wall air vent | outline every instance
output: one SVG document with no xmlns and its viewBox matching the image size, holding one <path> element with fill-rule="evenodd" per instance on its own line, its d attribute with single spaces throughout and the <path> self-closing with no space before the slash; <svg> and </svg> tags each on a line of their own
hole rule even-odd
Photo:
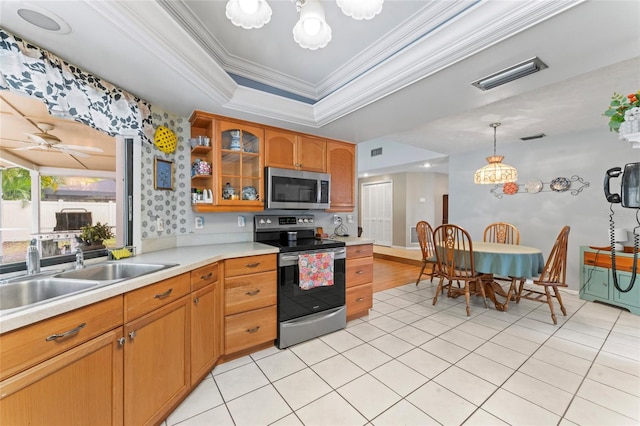
<svg viewBox="0 0 640 426">
<path fill-rule="evenodd" d="M 371 150 L 371 157 L 379 156 L 382 155 L 382 147 L 380 147 Z"/>
<path fill-rule="evenodd" d="M 491 89 L 504 84 L 518 79 L 549 67 L 537 57 L 535 57 L 514 65 L 495 73 L 470 83 L 474 86 L 484 91 Z"/>
<path fill-rule="evenodd" d="M 538 133 L 540 134 L 536 134 L 528 136 L 523 137 L 519 138 L 523 141 L 526 141 L 546 137 L 546 134 L 542 133 Z"/>
</svg>

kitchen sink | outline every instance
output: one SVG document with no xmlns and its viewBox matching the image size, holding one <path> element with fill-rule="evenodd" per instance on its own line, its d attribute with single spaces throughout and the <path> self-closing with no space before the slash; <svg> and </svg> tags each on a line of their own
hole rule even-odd
<svg viewBox="0 0 640 426">
<path fill-rule="evenodd" d="M 26 277 L 20 281 L 11 282 L 0 285 L 0 311 L 2 311 L 34 304 L 89 289 L 98 286 L 100 283 L 96 281 L 78 280 L 71 281 L 49 277 Z"/>
<path fill-rule="evenodd" d="M 79 269 L 62 272 L 58 271 L 14 278 L 0 282 L 0 312 L 6 313 L 6 311 L 24 307 L 74 294 L 83 291 L 93 289 L 172 267 L 179 264 L 153 264 L 106 262 Z"/>
<path fill-rule="evenodd" d="M 129 263 L 108 262 L 91 266 L 76 270 L 72 270 L 55 275 L 56 278 L 79 280 L 111 281 L 128 279 L 155 272 L 172 267 L 178 264 L 151 264 Z"/>
</svg>

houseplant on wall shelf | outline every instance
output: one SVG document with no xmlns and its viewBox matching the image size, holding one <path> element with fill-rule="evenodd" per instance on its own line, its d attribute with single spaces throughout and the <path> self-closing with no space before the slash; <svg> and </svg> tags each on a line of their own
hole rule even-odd
<svg viewBox="0 0 640 426">
<path fill-rule="evenodd" d="M 88 250 L 104 248 L 103 241 L 115 237 L 108 224 L 102 224 L 98 221 L 95 225 L 88 225 L 81 228 L 81 232 L 79 236 L 76 236 L 76 239 L 79 244 L 79 248 L 83 250 Z"/>
<path fill-rule="evenodd" d="M 630 142 L 633 148 L 640 148 L 640 91 L 624 96 L 618 93 L 614 93 L 609 108 L 602 114 L 609 117 L 609 126 L 610 130 L 619 133 L 619 139 L 626 140 Z"/>
</svg>

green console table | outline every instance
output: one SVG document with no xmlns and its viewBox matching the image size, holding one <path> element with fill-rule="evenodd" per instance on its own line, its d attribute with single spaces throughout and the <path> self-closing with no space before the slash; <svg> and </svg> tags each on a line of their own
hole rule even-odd
<svg viewBox="0 0 640 426">
<path fill-rule="evenodd" d="M 640 315 L 640 253 L 638 256 L 637 275 L 635 284 L 629 292 L 623 293 L 615 288 L 613 280 L 613 271 L 611 267 L 611 254 L 609 249 L 599 250 L 583 246 L 580 251 L 580 298 L 589 301 L 598 301 L 623 308 L 636 315 Z M 633 266 L 633 253 L 616 252 L 616 271 L 618 284 L 622 289 L 626 289 L 631 281 Z"/>
</svg>

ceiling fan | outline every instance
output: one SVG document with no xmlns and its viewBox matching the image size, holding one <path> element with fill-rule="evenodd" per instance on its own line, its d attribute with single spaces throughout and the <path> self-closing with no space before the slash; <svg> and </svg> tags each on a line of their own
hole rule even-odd
<svg viewBox="0 0 640 426">
<path fill-rule="evenodd" d="M 57 136 L 47 133 L 55 128 L 52 124 L 44 123 L 37 123 L 37 127 L 43 132 L 35 133 L 25 133 L 30 140 L 28 141 L 20 141 L 23 143 L 30 144 L 30 146 L 15 148 L 12 149 L 17 150 L 30 150 L 34 149 L 53 150 L 79 157 L 89 157 L 89 154 L 79 151 L 98 152 L 104 152 L 101 148 L 85 146 L 64 144 Z"/>
</svg>

